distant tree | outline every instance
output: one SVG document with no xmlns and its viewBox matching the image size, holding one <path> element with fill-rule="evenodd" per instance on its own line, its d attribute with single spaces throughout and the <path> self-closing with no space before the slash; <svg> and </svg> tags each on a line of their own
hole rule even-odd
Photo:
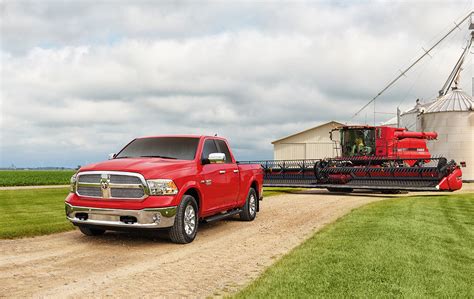
<svg viewBox="0 0 474 299">
<path fill-rule="evenodd" d="M 81 167 L 81 165 L 77 165 L 77 168 L 76 166 L 75 170 L 79 170 Z"/>
</svg>

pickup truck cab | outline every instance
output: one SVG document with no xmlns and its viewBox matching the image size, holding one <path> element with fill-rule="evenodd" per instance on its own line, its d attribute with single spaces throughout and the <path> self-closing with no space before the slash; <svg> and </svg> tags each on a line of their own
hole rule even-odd
<svg viewBox="0 0 474 299">
<path fill-rule="evenodd" d="M 241 220 L 253 221 L 259 209 L 259 202 L 262 198 L 263 172 L 259 164 L 238 165 L 225 138 L 206 136 L 170 136 L 145 137 L 134 139 L 117 154 L 113 154 L 110 160 L 81 167 L 71 179 L 71 191 L 65 201 L 66 217 L 86 235 L 101 235 L 107 230 L 168 229 L 171 241 L 178 243 L 188 243 L 194 241 L 200 220 L 213 221 L 239 214 Z"/>
</svg>

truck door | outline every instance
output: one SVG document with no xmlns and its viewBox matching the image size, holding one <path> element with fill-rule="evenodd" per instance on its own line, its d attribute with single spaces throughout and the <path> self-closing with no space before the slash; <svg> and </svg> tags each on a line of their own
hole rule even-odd
<svg viewBox="0 0 474 299">
<path fill-rule="evenodd" d="M 206 164 L 202 165 L 201 175 L 200 179 L 201 189 L 203 193 L 202 210 L 204 215 L 207 213 L 211 213 L 217 210 L 223 210 L 228 204 L 228 179 L 226 165 L 225 163 L 214 163 L 212 164 Z M 218 153 L 217 145 L 213 139 L 207 139 L 204 143 L 201 158 L 201 160 L 208 158 L 210 153 Z"/>
<path fill-rule="evenodd" d="M 230 205 L 236 205 L 238 200 L 240 185 L 240 175 L 238 167 L 236 163 L 232 161 L 232 157 L 230 153 L 229 149 L 225 141 L 216 139 L 216 144 L 218 148 L 219 153 L 224 153 L 226 157 L 225 165 L 223 165 L 225 173 L 223 175 L 225 176 L 227 184 L 226 188 L 225 201 Z"/>
</svg>

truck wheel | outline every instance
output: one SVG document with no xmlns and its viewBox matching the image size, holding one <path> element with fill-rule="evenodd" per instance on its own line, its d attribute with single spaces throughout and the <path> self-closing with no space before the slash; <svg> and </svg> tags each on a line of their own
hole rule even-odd
<svg viewBox="0 0 474 299">
<path fill-rule="evenodd" d="M 255 219 L 257 211 L 257 206 L 258 202 L 256 191 L 252 188 L 250 188 L 245 205 L 244 206 L 242 212 L 239 213 L 240 219 L 246 221 L 252 221 Z"/>
<path fill-rule="evenodd" d="M 85 235 L 90 236 L 97 236 L 101 235 L 105 233 L 105 230 L 103 229 L 91 228 L 87 227 L 79 226 L 79 230 Z"/>
<path fill-rule="evenodd" d="M 184 244 L 189 243 L 193 241 L 196 235 L 198 227 L 198 208 L 197 203 L 193 196 L 189 195 L 184 195 L 178 207 L 173 227 L 170 229 L 169 234 L 171 241 L 175 243 Z"/>
</svg>

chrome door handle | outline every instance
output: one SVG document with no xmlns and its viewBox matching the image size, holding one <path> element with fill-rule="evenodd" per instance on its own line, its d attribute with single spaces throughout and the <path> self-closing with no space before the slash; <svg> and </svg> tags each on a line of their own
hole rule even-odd
<svg viewBox="0 0 474 299">
<path fill-rule="evenodd" d="M 224 170 L 220 170 L 219 172 L 220 174 L 224 174 L 227 172 Z"/>
<path fill-rule="evenodd" d="M 239 170 L 233 170 L 234 173 L 239 173 Z"/>
</svg>

